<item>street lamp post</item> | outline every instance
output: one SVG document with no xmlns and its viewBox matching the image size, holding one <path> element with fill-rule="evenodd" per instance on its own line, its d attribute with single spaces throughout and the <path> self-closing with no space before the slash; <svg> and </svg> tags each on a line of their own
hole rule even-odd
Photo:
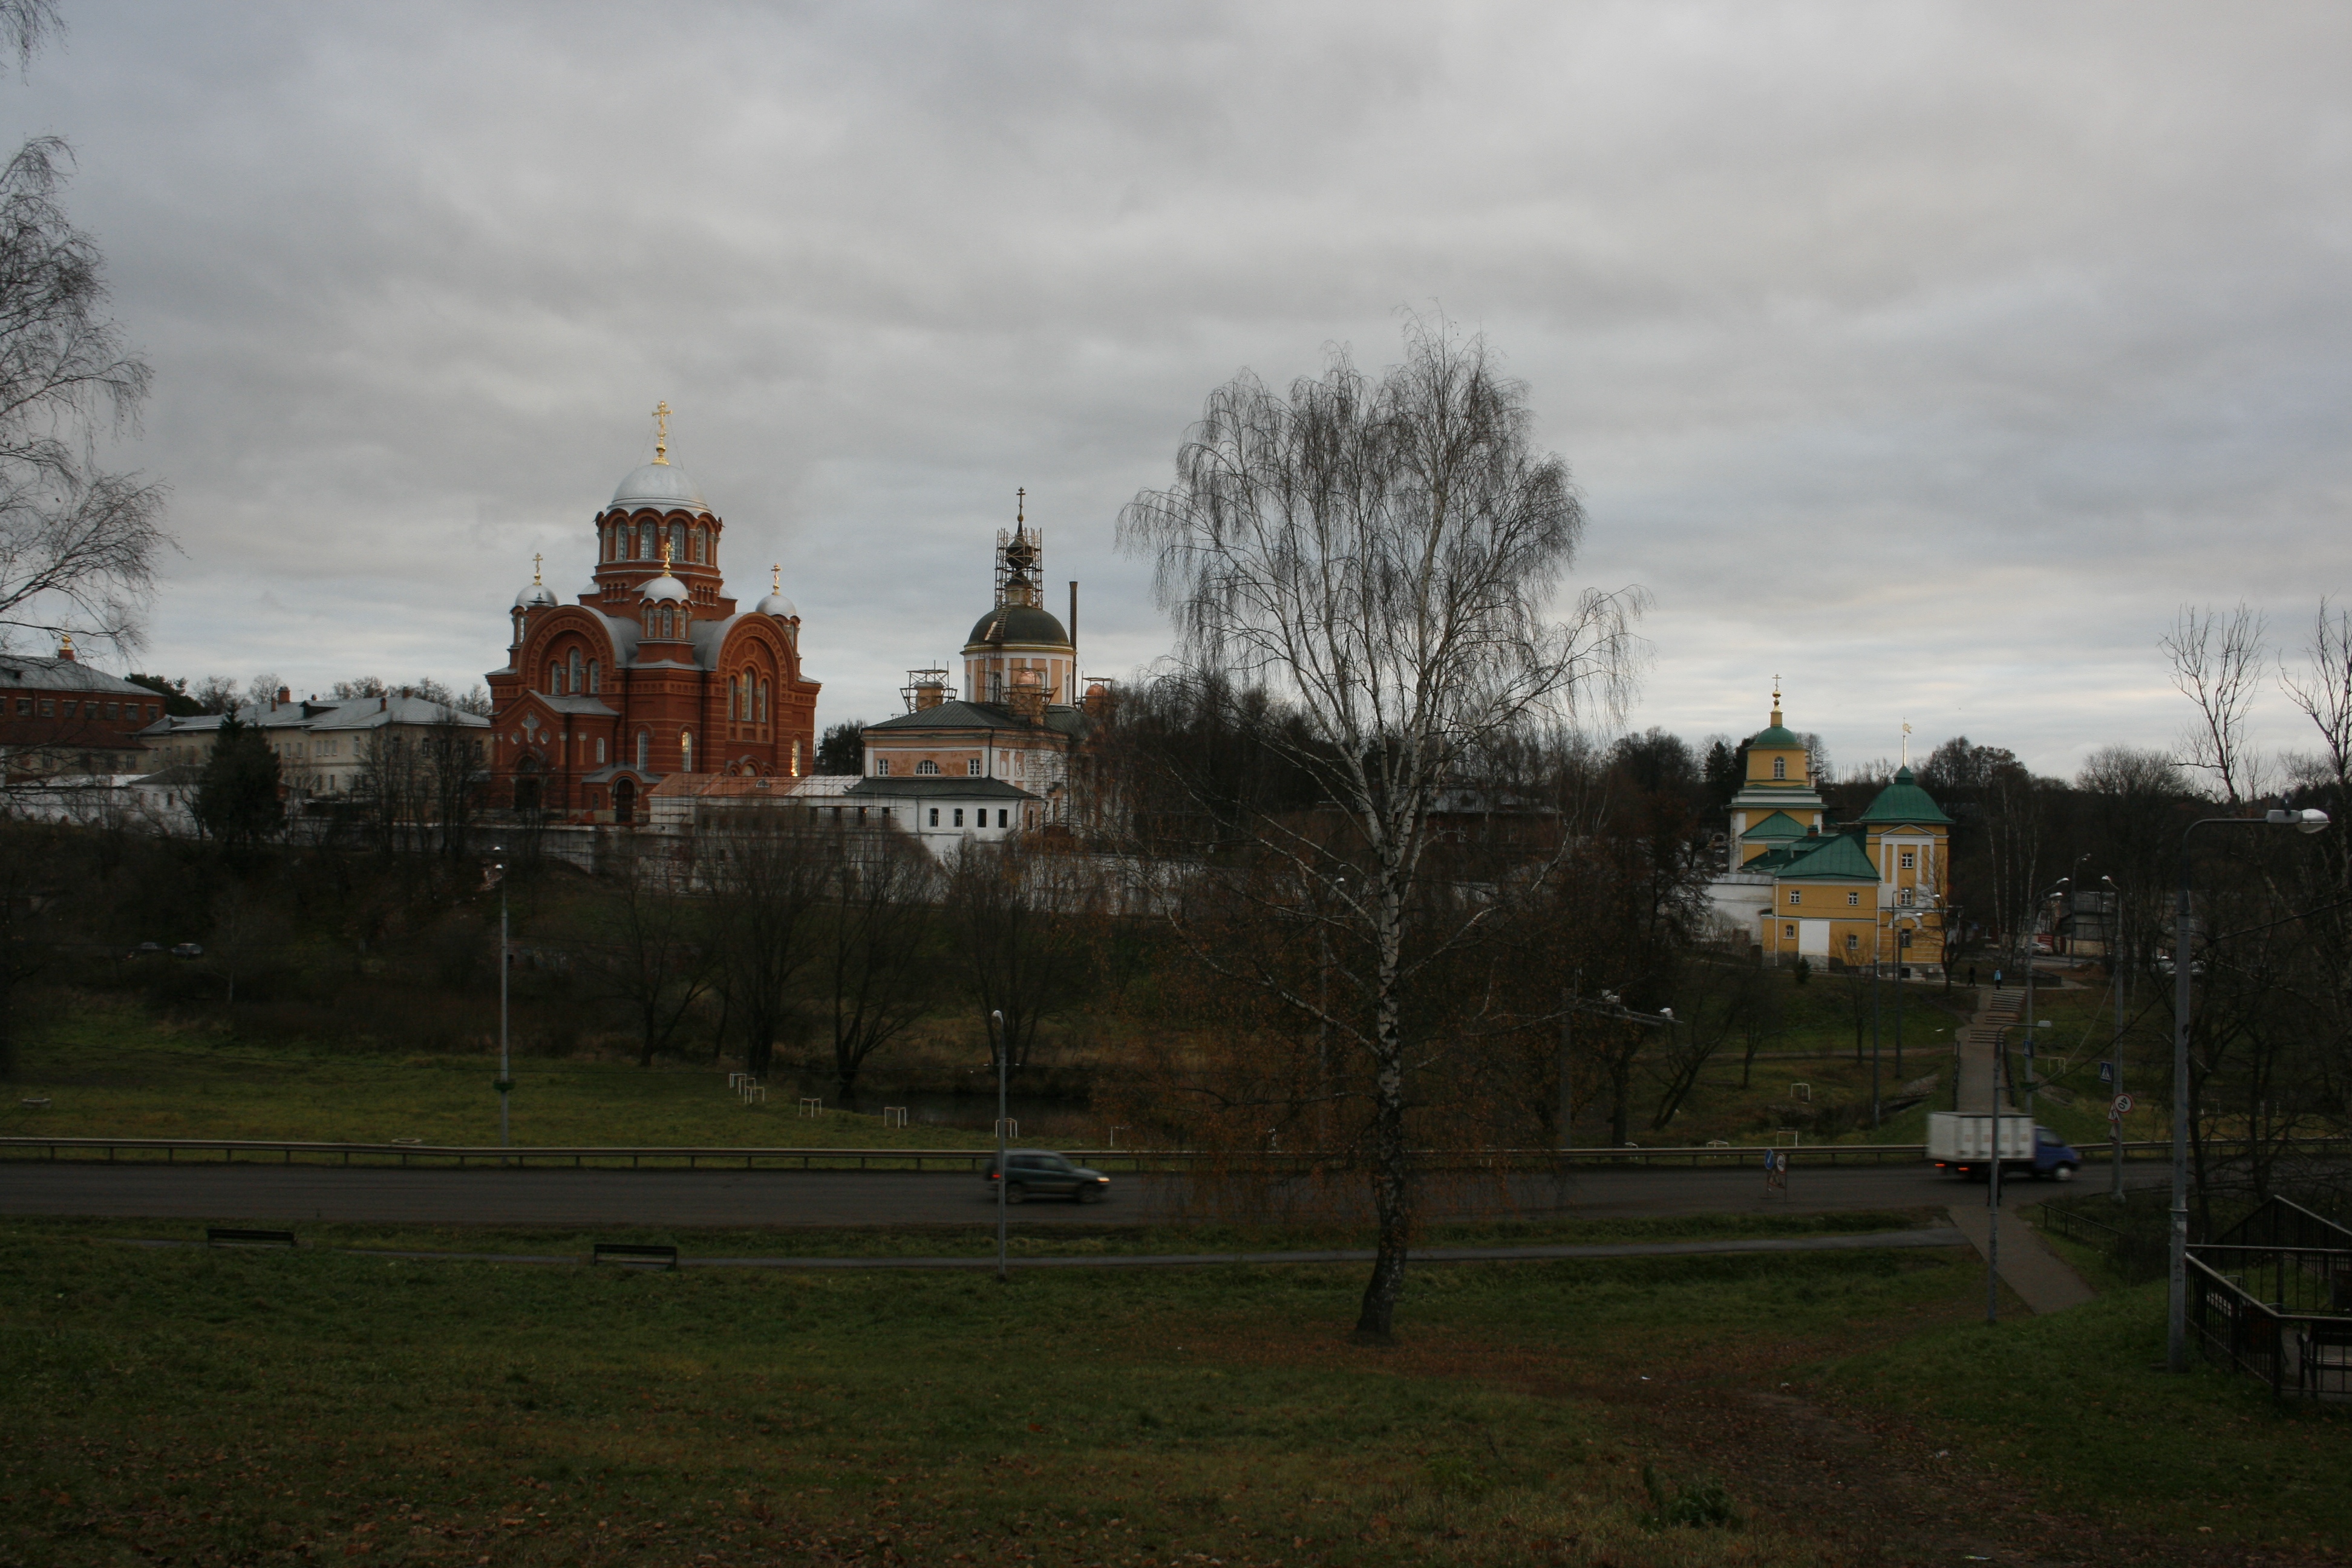
<svg viewBox="0 0 2352 1568">
<path fill-rule="evenodd" d="M 1003 1037 L 1003 1019 L 1001 1010 L 993 1010 L 990 1013 L 992 1049 L 996 1058 L 999 1081 L 999 1115 L 997 1121 L 998 1154 L 997 1163 L 998 1214 L 997 1217 L 998 1272 L 1000 1283 L 1007 1279 L 1007 1206 L 1009 1200 L 1007 1065 L 1007 1052 Z"/>
<path fill-rule="evenodd" d="M 1990 1145 L 1988 1237 L 1988 1277 L 1987 1323 L 1998 1323 L 1999 1257 L 1998 1237 L 2002 1160 L 2000 1146 L 2000 1130 L 2003 1110 L 2002 1076 L 2006 1055 L 2006 1037 L 2010 1025 L 1996 1028 L 1991 1079 L 1991 1113 L 1990 1122 Z"/>
<path fill-rule="evenodd" d="M 2129 954 L 2118 955 L 2122 907 L 2121 890 L 2111 876 L 2102 876 L 2113 903 L 2112 919 L 2103 921 L 2103 943 L 2108 957 L 2113 984 L 2110 1058 L 2111 1201 L 2119 1205 L 2126 1202 L 2123 1178 L 2122 1117 L 2112 1108 L 2124 1093 L 2122 1051 L 2129 970 Z"/>
<path fill-rule="evenodd" d="M 2200 826 L 2229 825 L 2289 826 L 2307 835 L 2323 831 L 2330 825 L 2326 813 L 2317 810 L 2273 808 L 2262 817 L 2220 817 L 2198 819 L 2183 830 L 2173 947 L 2175 1005 L 2171 1212 L 2168 1256 L 2168 1368 L 2176 1373 L 2188 1371 L 2186 1266 L 2188 1223 L 2187 1155 L 2189 1110 L 2189 1049 L 2192 993 L 2191 837 Z"/>
<path fill-rule="evenodd" d="M 494 1086 L 499 1097 L 500 1147 L 510 1147 L 509 1099 L 513 1085 L 510 1069 L 509 1018 L 509 907 L 503 859 L 492 862 L 500 897 L 500 918 L 499 952 L 499 1076 Z M 493 855 L 503 856 L 503 846 L 492 846 Z"/>
</svg>

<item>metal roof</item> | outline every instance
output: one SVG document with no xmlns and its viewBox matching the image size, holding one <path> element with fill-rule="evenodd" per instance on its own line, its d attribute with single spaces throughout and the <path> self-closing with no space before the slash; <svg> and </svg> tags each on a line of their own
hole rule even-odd
<svg viewBox="0 0 2352 1568">
<path fill-rule="evenodd" d="M 698 485 L 678 464 L 666 463 L 646 463 L 631 471 L 616 487 L 609 504 L 613 507 L 652 507 L 666 510 L 676 508 L 709 512 L 709 507 Z"/>
<path fill-rule="evenodd" d="M 982 777 L 944 775 L 907 777 L 862 778 L 845 792 L 848 795 L 974 798 L 1038 800 L 1042 797 L 1003 780 Z"/>
<path fill-rule="evenodd" d="M 1079 733 L 1086 721 L 1076 709 L 1061 705 L 1048 706 L 1040 723 L 1033 724 L 1015 716 L 1007 705 L 951 699 L 934 707 L 899 715 L 866 726 L 866 732 L 935 730 L 975 730 L 1029 731 L 1041 728 L 1068 736 Z"/>
<path fill-rule="evenodd" d="M 1916 785 L 1912 771 L 1906 767 L 1899 770 L 1891 784 L 1883 789 L 1855 821 L 1863 823 L 1949 825 L 1950 821 L 1924 789 Z"/>
<path fill-rule="evenodd" d="M 133 695 L 161 702 L 163 694 L 63 657 L 0 655 L 0 687 L 68 691 L 95 691 L 113 695 Z"/>
</svg>

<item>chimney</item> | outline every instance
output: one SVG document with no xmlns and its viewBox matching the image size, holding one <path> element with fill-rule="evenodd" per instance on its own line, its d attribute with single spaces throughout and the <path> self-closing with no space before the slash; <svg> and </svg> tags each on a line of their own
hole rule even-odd
<svg viewBox="0 0 2352 1568">
<path fill-rule="evenodd" d="M 273 707 L 290 704 L 290 692 L 289 688 L 282 685 L 278 689 Z"/>
</svg>

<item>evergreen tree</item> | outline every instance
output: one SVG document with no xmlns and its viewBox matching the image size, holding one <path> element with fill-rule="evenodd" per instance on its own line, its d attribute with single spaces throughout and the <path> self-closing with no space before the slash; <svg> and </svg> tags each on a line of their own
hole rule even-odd
<svg viewBox="0 0 2352 1568">
<path fill-rule="evenodd" d="M 282 822 L 283 809 L 279 795 L 279 763 L 260 731 L 244 723 L 232 713 L 223 719 L 198 784 L 194 813 L 205 831 L 224 844 L 247 847 L 277 830 Z"/>
</svg>

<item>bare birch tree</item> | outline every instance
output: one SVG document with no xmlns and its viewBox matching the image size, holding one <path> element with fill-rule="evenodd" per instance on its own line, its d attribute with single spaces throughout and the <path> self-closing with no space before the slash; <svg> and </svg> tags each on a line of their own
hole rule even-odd
<svg viewBox="0 0 2352 1568">
<path fill-rule="evenodd" d="M 1140 494 L 1121 512 L 1123 546 L 1156 560 L 1156 596 L 1176 623 L 1180 661 L 1194 674 L 1273 688 L 1303 720 L 1296 731 L 1270 728 L 1264 743 L 1313 777 L 1346 829 L 1346 844 L 1271 816 L 1253 819 L 1253 848 L 1279 864 L 1339 943 L 1363 952 L 1363 1009 L 1333 1007 L 1301 987 L 1279 999 L 1324 1031 L 1333 1049 L 1361 1053 L 1371 1082 L 1370 1162 L 1380 1245 L 1356 1325 L 1360 1340 L 1387 1342 L 1412 1234 L 1415 1192 L 1406 1138 L 1409 1082 L 1447 1031 L 1410 1038 L 1402 997 L 1410 977 L 1494 906 L 1465 905 L 1455 927 L 1413 927 L 1437 794 L 1481 751 L 1585 701 L 1620 699 L 1631 676 L 1639 590 L 1580 593 L 1555 622 L 1553 598 L 1580 542 L 1585 519 L 1561 458 L 1535 451 L 1525 386 L 1498 374 L 1482 338 L 1457 339 L 1444 321 L 1408 324 L 1403 362 L 1375 381 L 1335 349 L 1320 379 L 1299 379 L 1284 397 L 1245 373 L 1215 392 L 1178 457 L 1174 486 Z"/>
<path fill-rule="evenodd" d="M 2268 660 L 2264 649 L 2265 616 L 2242 603 L 2229 613 L 2183 606 L 2172 631 L 2159 640 L 2170 661 L 2172 682 L 2197 708 L 2197 716 L 2183 732 L 2180 761 L 2185 767 L 2208 774 L 2231 807 L 2261 792 L 2258 762 L 2248 735 L 2248 727 Z"/>
<path fill-rule="evenodd" d="M 138 641 L 140 608 L 153 584 L 156 558 L 170 544 L 160 525 L 165 492 L 138 475 L 109 472 L 97 461 L 100 437 L 131 430 L 152 382 L 151 367 L 131 351 L 118 324 L 107 316 L 102 258 L 94 238 L 72 226 L 58 200 L 73 155 L 63 140 L 45 135 L 27 140 L 0 171 L 0 628 L 75 636 L 121 648 Z M 0 0 L 0 47 L 16 52 L 21 68 L 62 25 L 52 0 Z"/>
</svg>

